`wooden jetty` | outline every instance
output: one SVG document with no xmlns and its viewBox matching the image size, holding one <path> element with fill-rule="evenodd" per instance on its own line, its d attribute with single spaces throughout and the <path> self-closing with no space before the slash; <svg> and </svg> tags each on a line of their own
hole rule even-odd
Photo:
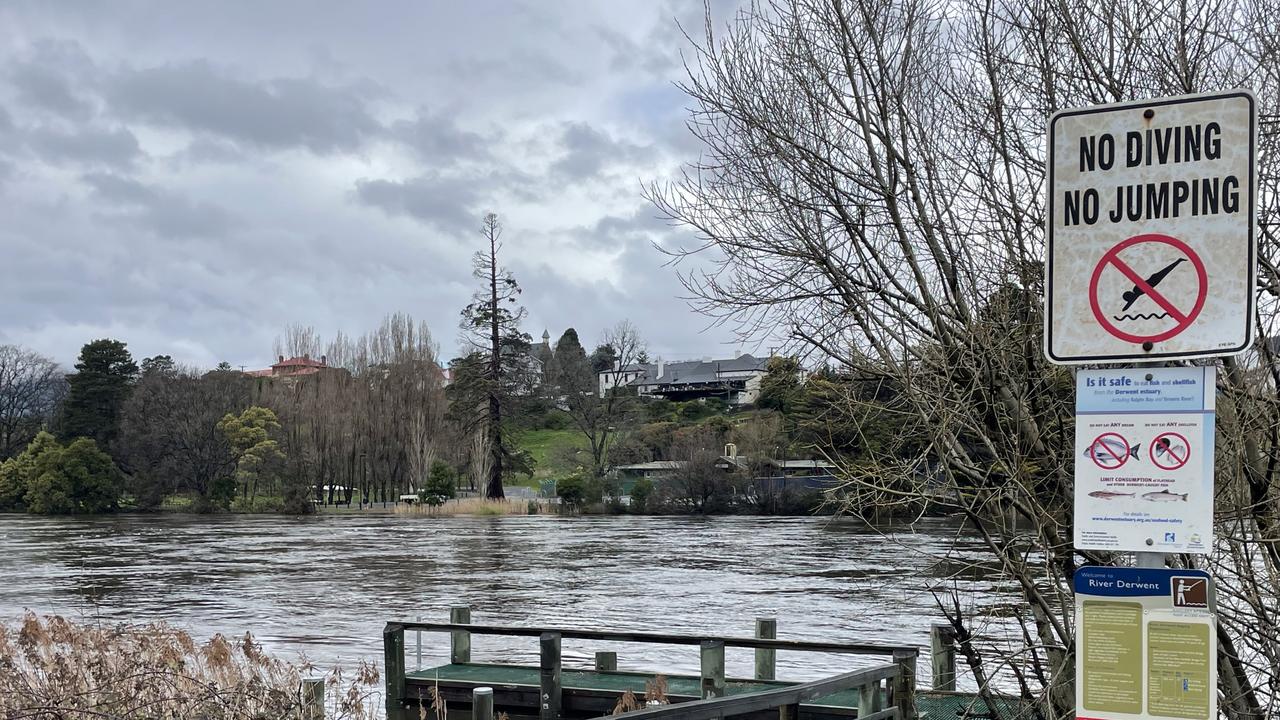
<svg viewBox="0 0 1280 720">
<path fill-rule="evenodd" d="M 700 675 L 665 675 L 665 702 L 624 713 L 628 720 L 719 720 L 728 716 L 748 720 L 858 720 L 1017 717 L 1018 702 L 1010 697 L 994 716 L 982 701 L 971 694 L 955 692 L 954 652 L 933 647 L 935 691 L 920 692 L 915 685 L 919 649 L 913 646 L 776 639 L 776 620 L 757 619 L 756 637 L 691 636 L 659 633 L 471 624 L 469 607 L 452 609 L 449 622 L 389 622 L 383 630 L 387 720 L 416 720 L 421 710 L 431 706 L 433 691 L 446 702 L 450 719 L 492 720 L 495 713 L 505 713 L 513 720 L 577 720 L 611 715 L 628 690 L 643 704 L 647 686 L 657 678 L 657 672 L 618 671 L 616 652 L 596 652 L 594 668 L 563 668 L 560 649 L 564 640 L 694 646 L 698 647 Z M 775 679 L 777 650 L 882 657 L 883 663 L 810 682 L 789 682 Z M 471 635 L 490 635 L 537 638 L 540 661 L 538 667 L 472 662 Z M 412 671 L 406 668 L 406 632 L 450 634 L 450 663 Z M 755 653 L 755 676 L 749 680 L 725 676 L 725 648 L 752 648 Z M 935 644 L 950 640 L 940 627 L 934 634 Z"/>
</svg>

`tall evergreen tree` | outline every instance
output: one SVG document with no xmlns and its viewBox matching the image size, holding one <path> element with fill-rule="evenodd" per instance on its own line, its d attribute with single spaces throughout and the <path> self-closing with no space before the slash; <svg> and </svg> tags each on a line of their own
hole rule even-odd
<svg viewBox="0 0 1280 720">
<path fill-rule="evenodd" d="M 77 372 L 67 377 L 69 386 L 58 429 L 63 441 L 85 436 L 93 439 L 99 447 L 110 449 L 117 438 L 120 412 L 139 371 L 124 342 L 108 339 L 99 339 L 84 345 L 75 367 Z"/>
<path fill-rule="evenodd" d="M 484 247 L 473 256 L 473 275 L 482 284 L 462 313 L 461 327 L 465 338 L 475 349 L 472 358 L 484 362 L 484 372 L 467 384 L 470 408 L 481 411 L 473 414 L 474 420 L 466 423 L 466 429 L 480 433 L 489 460 L 476 466 L 484 468 L 485 497 L 497 499 L 504 498 L 502 479 L 504 470 L 516 454 L 504 430 L 504 421 L 510 413 L 510 398 L 516 393 L 528 389 L 531 338 L 518 327 L 527 312 L 518 303 L 520 288 L 511 272 L 499 264 L 498 255 L 502 248 L 500 240 L 502 229 L 496 214 L 490 213 L 484 217 L 481 231 Z"/>
<path fill-rule="evenodd" d="M 553 370 L 550 376 L 555 387 L 555 392 L 559 395 L 594 390 L 594 375 L 587 356 L 575 329 L 570 328 L 565 330 L 555 347 L 552 360 Z"/>
</svg>

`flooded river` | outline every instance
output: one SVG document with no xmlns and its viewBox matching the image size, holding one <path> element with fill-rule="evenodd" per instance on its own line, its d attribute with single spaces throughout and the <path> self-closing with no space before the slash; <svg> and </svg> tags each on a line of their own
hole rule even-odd
<svg viewBox="0 0 1280 720">
<path fill-rule="evenodd" d="M 983 557 L 977 541 L 964 536 L 953 521 L 933 520 L 876 531 L 851 521 L 816 518 L 499 517 L 439 519 L 330 515 L 316 517 L 141 515 L 66 519 L 0 514 L 0 621 L 13 622 L 26 610 L 113 623 L 164 620 L 201 636 L 253 632 L 269 651 L 291 659 L 302 653 L 322 666 L 361 657 L 381 660 L 381 627 L 391 619 L 446 620 L 450 605 L 470 604 L 474 622 L 750 635 L 757 616 L 778 616 L 779 637 L 927 645 L 928 624 L 941 620 L 930 586 L 959 586 L 966 602 L 999 608 L 1013 597 L 968 564 Z M 697 648 L 659 646 L 618 647 L 620 667 L 698 671 Z M 474 660 L 536 662 L 537 639 L 476 637 Z M 779 653 L 779 677 L 801 679 L 831 673 L 833 658 Z M 447 661 L 448 636 L 427 634 L 422 639 L 423 663 Z M 565 642 L 565 664 L 588 664 L 596 644 Z M 750 674 L 750 650 L 729 650 L 729 674 Z M 417 664 L 417 644 L 411 632 L 407 640 L 410 668 Z M 875 659 L 834 661 L 850 668 Z"/>
</svg>

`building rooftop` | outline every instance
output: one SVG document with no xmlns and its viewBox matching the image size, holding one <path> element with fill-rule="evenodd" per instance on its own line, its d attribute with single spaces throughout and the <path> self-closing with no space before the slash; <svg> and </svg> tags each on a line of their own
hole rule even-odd
<svg viewBox="0 0 1280 720">
<path fill-rule="evenodd" d="M 748 354 L 743 354 L 735 358 L 702 360 L 667 363 L 633 363 L 619 369 L 604 372 L 609 373 L 640 373 L 639 377 L 628 383 L 636 386 L 648 385 L 694 384 L 715 382 L 723 379 L 726 374 L 749 372 L 764 372 L 769 358 L 758 358 Z"/>
</svg>

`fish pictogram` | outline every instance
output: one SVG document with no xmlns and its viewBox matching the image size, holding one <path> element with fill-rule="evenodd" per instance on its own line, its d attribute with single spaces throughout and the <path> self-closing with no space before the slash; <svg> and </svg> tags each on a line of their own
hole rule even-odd
<svg viewBox="0 0 1280 720">
<path fill-rule="evenodd" d="M 1187 501 L 1189 493 L 1173 493 L 1166 490 L 1145 493 L 1142 497 L 1145 500 L 1157 502 L 1164 502 Z"/>
<path fill-rule="evenodd" d="M 1118 437 L 1108 435 L 1099 438 L 1085 450 L 1084 455 L 1099 463 L 1110 464 L 1118 462 L 1123 463 L 1129 456 L 1135 460 L 1139 458 L 1139 444 L 1126 447 L 1126 443 Z"/>
<path fill-rule="evenodd" d="M 1101 499 L 1109 500 L 1120 497 L 1134 497 L 1134 493 L 1120 493 L 1103 490 L 1099 490 L 1088 493 L 1088 496 Z"/>
</svg>

